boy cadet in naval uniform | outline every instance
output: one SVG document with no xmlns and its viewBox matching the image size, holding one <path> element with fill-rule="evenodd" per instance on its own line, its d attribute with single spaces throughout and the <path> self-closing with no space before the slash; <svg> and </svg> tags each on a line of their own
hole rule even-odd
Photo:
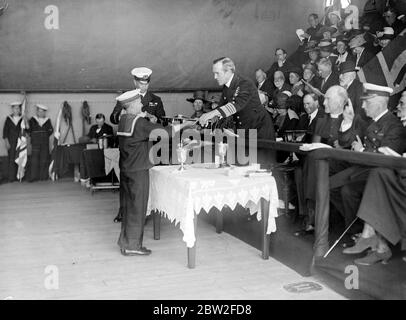
<svg viewBox="0 0 406 320">
<path fill-rule="evenodd" d="M 32 117 L 29 121 L 29 126 L 28 131 L 31 137 L 32 152 L 31 159 L 31 163 L 30 182 L 38 180 L 47 180 L 48 176 L 49 154 L 49 137 L 53 132 L 53 128 L 50 119 L 46 115 L 47 107 L 38 103 L 36 106 L 36 115 Z"/>
<path fill-rule="evenodd" d="M 160 123 L 163 116 L 165 116 L 165 112 L 161 98 L 149 91 L 149 85 L 151 80 L 152 70 L 148 68 L 144 67 L 137 67 L 131 70 L 131 75 L 135 78 L 133 79 L 136 89 L 138 89 L 141 96 L 142 110 L 143 112 L 147 112 L 149 115 L 149 121 L 156 123 Z M 123 109 L 123 106 L 118 99 L 116 105 L 110 117 L 111 123 L 115 124 L 119 123 L 121 113 Z M 114 220 L 114 222 L 121 222 L 123 209 L 122 204 L 123 196 L 120 190 L 120 206 L 119 211 L 117 215 Z"/>
<path fill-rule="evenodd" d="M 125 113 L 121 115 L 118 127 L 117 134 L 119 138 L 120 160 L 120 186 L 123 197 L 121 205 L 123 209 L 123 215 L 120 236 L 118 242 L 122 254 L 126 256 L 141 255 L 147 255 L 151 254 L 151 250 L 143 247 L 143 240 L 144 224 L 146 215 L 149 192 L 149 169 L 154 165 L 149 156 L 149 151 L 152 145 L 152 141 L 162 134 L 162 130 L 166 130 L 170 136 L 177 131 L 192 124 L 185 123 L 177 127 L 164 127 L 160 124 L 151 122 L 146 119 L 147 113 L 142 111 L 143 106 L 141 98 L 140 89 L 125 92 L 125 93 L 116 98 L 125 109 Z"/>
</svg>

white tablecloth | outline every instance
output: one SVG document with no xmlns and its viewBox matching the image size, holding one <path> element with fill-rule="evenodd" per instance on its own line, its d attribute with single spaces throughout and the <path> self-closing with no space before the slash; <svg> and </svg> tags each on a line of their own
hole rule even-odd
<svg viewBox="0 0 406 320">
<path fill-rule="evenodd" d="M 274 177 L 270 175 L 258 177 L 227 176 L 225 169 L 210 169 L 188 166 L 186 170 L 182 172 L 176 171 L 180 166 L 156 166 L 150 170 L 150 189 L 148 207 L 148 215 L 153 209 L 168 217 L 170 221 L 180 225 L 183 235 L 183 239 L 189 248 L 194 246 L 195 241 L 194 222 L 194 212 L 199 213 L 203 208 L 207 213 L 213 206 L 220 210 L 226 205 L 233 209 L 239 204 L 249 209 L 251 214 L 258 212 L 257 218 L 261 221 L 260 203 L 261 197 L 269 201 L 269 219 L 267 229 L 267 235 L 276 231 L 275 217 L 277 217 L 278 199 L 278 192 Z"/>
<path fill-rule="evenodd" d="M 117 148 L 106 148 L 108 149 L 103 149 L 104 153 L 105 167 L 105 172 L 107 176 L 114 168 L 114 171 L 118 179 L 120 180 L 120 175 L 119 160 L 120 156 L 119 149 Z"/>
</svg>

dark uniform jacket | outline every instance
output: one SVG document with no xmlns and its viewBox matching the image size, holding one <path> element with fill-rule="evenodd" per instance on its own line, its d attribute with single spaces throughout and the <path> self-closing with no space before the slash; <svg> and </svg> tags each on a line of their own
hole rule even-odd
<svg viewBox="0 0 406 320">
<path fill-rule="evenodd" d="M 142 111 L 145 111 L 157 117 L 159 122 L 165 114 L 165 112 L 161 98 L 149 91 L 144 95 L 141 101 L 143 106 Z M 110 122 L 114 124 L 118 124 L 120 116 L 123 106 L 118 101 L 110 117 Z"/>
<path fill-rule="evenodd" d="M 117 134 L 119 137 L 120 160 L 119 161 L 120 169 L 123 174 L 143 170 L 147 170 L 154 166 L 154 161 L 151 161 L 149 154 L 150 148 L 152 147 L 152 143 L 156 136 L 151 133 L 156 129 L 160 129 L 164 130 L 170 134 L 172 129 L 170 128 L 165 128 L 159 124 L 155 124 L 142 117 L 130 114 L 125 114 L 120 117 Z"/>
<path fill-rule="evenodd" d="M 9 118 L 12 116 L 8 117 L 7 117 L 4 125 L 3 132 L 3 139 L 7 138 L 10 144 L 10 146 L 15 148 L 21 130 L 21 126 L 22 118 L 18 121 L 17 125 Z"/>
<path fill-rule="evenodd" d="M 368 127 L 365 132 L 363 139 L 363 143 L 365 148 L 364 152 L 378 152 L 379 147 L 388 147 L 398 153 L 402 154 L 406 147 L 406 129 L 397 117 L 388 111 L 385 115 L 380 118 L 377 122 L 373 121 Z"/>
<path fill-rule="evenodd" d="M 224 118 L 231 116 L 233 116 L 237 129 L 257 129 L 257 137 L 260 139 L 270 139 L 275 140 L 275 134 L 271 117 L 266 110 L 261 104 L 257 88 L 252 81 L 236 74 L 234 75 L 229 88 L 224 85 L 221 100 L 217 109 Z"/>
<path fill-rule="evenodd" d="M 31 144 L 34 145 L 48 145 L 49 143 L 49 137 L 53 132 L 53 128 L 50 119 L 47 119 L 43 126 L 40 126 L 36 119 L 33 116 L 29 121 L 29 127 L 28 132 L 30 133 L 31 137 Z"/>
</svg>

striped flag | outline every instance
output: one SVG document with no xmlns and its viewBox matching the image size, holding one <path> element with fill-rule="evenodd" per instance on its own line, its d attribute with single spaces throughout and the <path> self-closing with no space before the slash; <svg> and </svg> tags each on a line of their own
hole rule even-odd
<svg viewBox="0 0 406 320">
<path fill-rule="evenodd" d="M 25 169 L 27 161 L 27 146 L 26 125 L 25 121 L 26 119 L 26 96 L 24 96 L 21 109 L 23 117 L 23 119 L 21 122 L 21 128 L 17 142 L 16 151 L 16 156 L 15 161 L 18 166 L 17 174 L 17 178 L 21 183 L 21 181 L 25 174 Z"/>
<path fill-rule="evenodd" d="M 51 162 L 48 169 L 49 176 L 53 182 L 57 179 L 57 175 L 55 170 L 55 166 L 57 146 L 59 145 L 60 131 L 60 123 L 62 115 L 62 108 L 61 108 L 58 113 L 57 119 L 56 122 L 56 128 L 54 132 L 54 139 L 52 152 L 51 157 Z"/>
<path fill-rule="evenodd" d="M 405 30 L 400 34 L 386 47 L 372 59 L 358 72 L 358 76 L 361 82 L 365 82 L 391 87 L 394 91 L 392 96 L 402 92 L 406 86 L 406 30 Z"/>
</svg>

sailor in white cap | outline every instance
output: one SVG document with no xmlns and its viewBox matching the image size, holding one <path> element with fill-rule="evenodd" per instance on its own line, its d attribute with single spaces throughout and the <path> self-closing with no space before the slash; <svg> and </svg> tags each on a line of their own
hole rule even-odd
<svg viewBox="0 0 406 320">
<path fill-rule="evenodd" d="M 143 105 L 143 111 L 147 112 L 154 117 L 150 117 L 150 120 L 154 122 L 161 122 L 162 117 L 164 117 L 165 113 L 163 105 L 161 98 L 156 95 L 149 90 L 150 81 L 151 81 L 152 70 L 146 67 L 138 67 L 131 70 L 131 73 L 136 89 L 138 89 L 141 96 L 141 100 Z M 117 124 L 119 120 L 119 115 L 122 109 L 118 103 L 111 116 L 110 120 L 113 124 Z"/>
<path fill-rule="evenodd" d="M 18 101 L 10 103 L 12 113 L 6 118 L 3 129 L 3 137 L 8 154 L 8 181 L 12 182 L 17 180 L 17 164 L 15 163 L 16 155 L 16 150 L 18 138 L 21 131 L 21 123 L 23 120 L 21 113 L 21 107 L 22 103 Z"/>
<path fill-rule="evenodd" d="M 32 117 L 29 121 L 28 126 L 28 131 L 31 137 L 32 152 L 31 159 L 30 182 L 38 180 L 48 180 L 49 153 L 49 138 L 53 131 L 53 127 L 50 120 L 46 115 L 48 108 L 47 106 L 40 104 L 36 104 L 36 115 Z"/>
<path fill-rule="evenodd" d="M 126 112 L 122 114 L 119 121 L 117 134 L 119 138 L 120 162 L 120 190 L 122 190 L 122 195 L 120 198 L 123 216 L 120 236 L 118 242 L 122 254 L 126 256 L 143 255 L 150 255 L 151 251 L 143 246 L 143 234 L 146 215 L 149 192 L 149 169 L 157 162 L 150 155 L 155 154 L 149 150 L 152 148 L 152 141 L 160 137 L 165 141 L 162 135 L 166 130 L 168 137 L 180 129 L 191 125 L 191 123 L 186 122 L 177 127 L 164 127 L 158 123 L 152 123 L 145 118 L 145 112 L 143 112 L 142 96 L 139 89 L 124 93 L 116 98 L 124 108 Z"/>
</svg>

